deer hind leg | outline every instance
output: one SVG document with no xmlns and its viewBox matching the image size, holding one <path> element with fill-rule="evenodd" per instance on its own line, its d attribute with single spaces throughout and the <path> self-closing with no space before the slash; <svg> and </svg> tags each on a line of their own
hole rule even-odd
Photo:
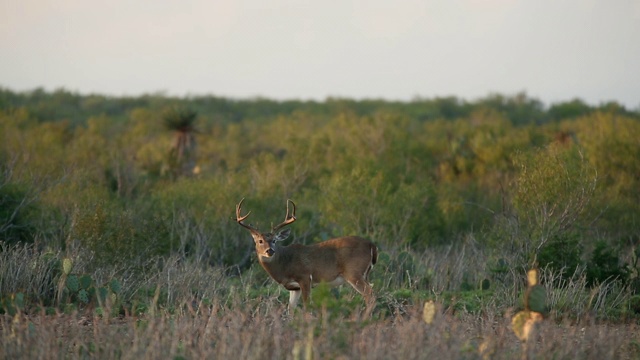
<svg viewBox="0 0 640 360">
<path fill-rule="evenodd" d="M 362 295 L 365 300 L 366 306 L 365 317 L 368 317 L 375 306 L 375 295 L 374 297 L 372 286 L 367 282 L 365 276 L 347 279 L 347 282 L 358 292 Z"/>
</svg>

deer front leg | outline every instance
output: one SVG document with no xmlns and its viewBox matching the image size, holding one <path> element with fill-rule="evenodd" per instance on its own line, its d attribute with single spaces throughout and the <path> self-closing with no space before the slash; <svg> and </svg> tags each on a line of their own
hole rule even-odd
<svg viewBox="0 0 640 360">
<path fill-rule="evenodd" d="M 289 311 L 292 315 L 294 311 L 299 299 L 301 295 L 301 290 L 290 290 L 289 307 Z"/>
<path fill-rule="evenodd" d="M 310 299 L 310 295 L 312 284 L 312 275 L 310 274 L 308 278 L 309 279 L 303 279 L 303 281 L 300 281 L 300 288 L 303 301 L 303 305 L 306 312 L 306 307 L 309 303 Z"/>
</svg>

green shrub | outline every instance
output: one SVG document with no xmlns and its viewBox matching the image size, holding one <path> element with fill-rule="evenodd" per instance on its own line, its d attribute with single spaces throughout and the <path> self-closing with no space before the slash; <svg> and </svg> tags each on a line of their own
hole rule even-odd
<svg viewBox="0 0 640 360">
<path fill-rule="evenodd" d="M 602 283 L 607 280 L 618 280 L 625 282 L 628 280 L 629 274 L 627 267 L 623 265 L 620 259 L 618 251 L 617 251 L 604 241 L 598 241 L 588 262 L 586 269 L 587 283 L 592 286 L 596 284 Z"/>
<path fill-rule="evenodd" d="M 553 273 L 558 274 L 564 279 L 571 277 L 582 263 L 581 257 L 583 252 L 583 248 L 580 236 L 576 233 L 566 233 L 564 234 L 559 234 L 543 245 L 540 250 L 537 257 L 538 264 L 540 268 L 546 268 L 552 270 Z"/>
<path fill-rule="evenodd" d="M 515 182 L 516 190 L 513 201 L 516 212 L 519 228 L 518 240 L 524 259 L 534 265 L 537 250 L 558 238 L 559 242 L 548 249 L 553 252 L 554 246 L 563 247 L 570 239 L 565 240 L 561 237 L 573 230 L 585 219 L 587 207 L 593 196 L 596 185 L 596 173 L 594 168 L 590 166 L 577 147 L 565 148 L 559 145 L 550 145 L 549 147 L 528 153 L 523 153 L 516 160 L 516 164 L 521 168 Z M 567 253 L 572 254 L 573 250 Z"/>
<path fill-rule="evenodd" d="M 168 254 L 170 250 L 167 245 L 168 238 L 165 222 L 150 214 L 139 214 L 132 210 L 122 209 L 119 205 L 102 202 L 76 210 L 75 217 L 71 231 L 72 237 L 78 240 L 83 247 L 92 251 L 95 255 L 92 265 L 99 267 L 108 264 L 122 264 L 138 259 L 160 254 Z"/>
<path fill-rule="evenodd" d="M 20 242 L 25 242 L 29 243 L 33 242 L 38 230 L 35 225 L 33 220 L 37 212 L 37 207 L 34 196 L 29 189 L 27 185 L 13 182 L 8 178 L 0 162 L 0 240 L 10 244 L 14 244 Z"/>
</svg>

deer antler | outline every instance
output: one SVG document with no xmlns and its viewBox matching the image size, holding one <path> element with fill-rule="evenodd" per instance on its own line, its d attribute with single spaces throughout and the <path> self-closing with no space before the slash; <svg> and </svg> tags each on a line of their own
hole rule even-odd
<svg viewBox="0 0 640 360">
<path fill-rule="evenodd" d="M 274 233 L 281 228 L 296 221 L 295 212 L 296 207 L 294 202 L 289 199 L 287 201 L 287 210 L 286 214 L 285 219 L 282 223 L 274 227 L 273 227 L 271 232 Z M 291 203 L 293 208 L 291 215 L 289 213 L 289 203 Z"/>
<path fill-rule="evenodd" d="M 242 216 L 241 215 L 241 206 L 244 200 L 244 197 L 236 206 L 236 220 L 238 224 L 250 230 L 251 231 L 257 231 L 259 230 L 243 223 L 241 222 L 243 221 L 250 215 L 251 211 L 249 211 L 246 215 Z"/>
</svg>

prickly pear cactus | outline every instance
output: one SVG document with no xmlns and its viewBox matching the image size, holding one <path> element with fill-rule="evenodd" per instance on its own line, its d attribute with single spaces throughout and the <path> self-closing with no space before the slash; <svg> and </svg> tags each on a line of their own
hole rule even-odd
<svg viewBox="0 0 640 360">
<path fill-rule="evenodd" d="M 103 303 L 106 301 L 107 297 L 109 294 L 109 290 L 105 287 L 101 287 L 97 289 L 97 292 L 98 300 Z"/>
<path fill-rule="evenodd" d="M 86 289 L 80 289 L 77 295 L 78 300 L 85 304 L 89 303 L 89 295 Z"/>
<path fill-rule="evenodd" d="M 512 329 L 517 337 L 524 342 L 528 341 L 531 337 L 537 323 L 541 322 L 543 318 L 541 314 L 533 311 L 524 310 L 517 313 L 512 319 Z"/>
<path fill-rule="evenodd" d="M 489 290 L 491 286 L 491 281 L 488 279 L 486 278 L 482 280 L 480 286 L 481 290 Z"/>
<path fill-rule="evenodd" d="M 424 304 L 423 313 L 423 319 L 427 324 L 431 324 L 433 321 L 435 316 L 436 310 L 435 303 L 431 300 Z"/>
<path fill-rule="evenodd" d="M 535 312 L 542 313 L 546 312 L 546 291 L 544 287 L 540 285 L 536 285 L 528 288 L 525 297 L 525 307 L 530 310 Z"/>
<path fill-rule="evenodd" d="M 121 289 L 121 285 L 119 281 L 115 278 L 113 278 L 109 283 L 109 287 L 114 294 L 118 294 L 119 293 Z"/>
<path fill-rule="evenodd" d="M 67 276 L 66 282 L 66 286 L 69 291 L 73 293 L 74 293 L 78 291 L 80 286 L 79 281 L 77 275 L 71 275 Z"/>
<path fill-rule="evenodd" d="M 92 286 L 93 280 L 91 276 L 85 274 L 79 278 L 80 288 L 85 290 L 90 288 Z"/>
<path fill-rule="evenodd" d="M 537 269 L 530 269 L 527 273 L 527 282 L 529 287 L 531 287 L 537 285 L 539 281 L 539 273 Z"/>
<path fill-rule="evenodd" d="M 537 269 L 532 269 L 527 272 L 527 283 L 528 285 L 524 295 L 524 304 L 525 310 L 528 310 L 536 312 L 541 313 L 545 312 L 546 304 L 546 291 L 544 287 L 539 284 L 539 273 Z"/>
<path fill-rule="evenodd" d="M 0 297 L 0 310 L 2 310 L 9 315 L 14 316 L 19 313 L 24 307 L 24 295 L 25 294 L 21 293 L 10 294 L 10 295 L 6 297 Z"/>
<path fill-rule="evenodd" d="M 70 274 L 72 270 L 73 264 L 72 260 L 69 258 L 64 258 L 63 261 L 62 265 L 63 269 L 63 273 L 66 275 L 68 275 Z"/>
<path fill-rule="evenodd" d="M 524 310 L 517 313 L 512 319 L 512 329 L 517 337 L 522 341 L 526 343 L 529 339 L 534 331 L 536 324 L 542 321 L 543 317 L 542 313 L 546 310 L 546 291 L 544 287 L 539 284 L 539 273 L 537 269 L 532 269 L 527 272 L 527 288 L 524 295 Z"/>
<path fill-rule="evenodd" d="M 521 341 L 524 341 L 528 338 L 525 336 L 524 329 L 526 322 L 529 318 L 530 315 L 528 311 L 524 310 L 526 311 L 521 311 L 516 314 L 512 319 L 511 325 L 513 330 L 515 334 Z"/>
</svg>

